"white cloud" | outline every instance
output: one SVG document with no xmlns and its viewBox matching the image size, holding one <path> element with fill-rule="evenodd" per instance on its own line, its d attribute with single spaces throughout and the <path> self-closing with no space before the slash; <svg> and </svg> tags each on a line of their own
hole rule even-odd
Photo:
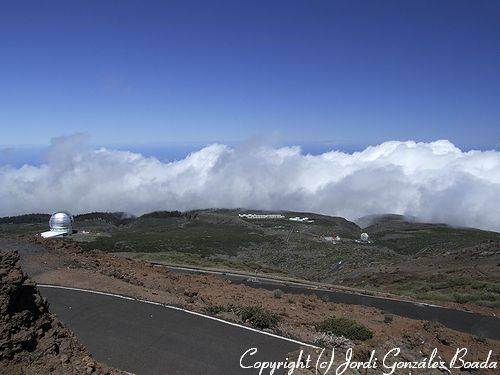
<svg viewBox="0 0 500 375">
<path fill-rule="evenodd" d="M 31 212 L 49 212 L 65 208 L 76 213 L 92 211 L 124 211 L 136 214 L 157 210 L 182 210 L 211 207 L 242 207 L 266 209 L 288 209 L 318 212 L 346 217 L 352 219 L 368 214 L 389 212 L 411 215 L 430 221 L 500 230 L 500 151 L 477 151 L 463 152 L 446 140 L 427 143 L 389 141 L 352 154 L 334 151 L 316 155 L 303 154 L 299 147 L 272 148 L 268 146 L 250 145 L 234 148 L 219 144 L 214 144 L 191 154 L 183 160 L 166 163 L 134 153 L 104 149 L 90 150 L 84 146 L 85 142 L 77 136 L 54 139 L 47 163 L 40 166 L 0 167 L 0 216 Z"/>
</svg>

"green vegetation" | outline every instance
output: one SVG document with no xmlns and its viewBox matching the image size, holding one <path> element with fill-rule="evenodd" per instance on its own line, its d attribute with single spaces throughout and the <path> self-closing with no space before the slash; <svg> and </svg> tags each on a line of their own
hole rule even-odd
<svg viewBox="0 0 500 375">
<path fill-rule="evenodd" d="M 277 299 L 281 299 L 283 296 L 283 292 L 279 289 L 275 290 L 274 289 L 273 296 L 273 297 Z"/>
<path fill-rule="evenodd" d="M 50 214 L 40 214 L 35 213 L 31 214 L 27 214 L 15 216 L 3 217 L 0 218 L 0 224 L 28 224 L 43 223 L 47 224 L 50 218 Z"/>
<path fill-rule="evenodd" d="M 373 337 L 373 333 L 370 329 L 363 325 L 353 320 L 346 318 L 340 318 L 332 317 L 320 322 L 315 324 L 315 327 L 318 332 L 322 332 L 328 334 L 338 336 L 342 336 L 348 339 L 355 340 L 360 340 L 362 341 L 370 339 Z"/>
<path fill-rule="evenodd" d="M 184 215 L 179 211 L 153 211 L 155 212 L 148 213 L 141 216 L 141 218 L 166 218 L 177 217 L 181 217 Z"/>
<path fill-rule="evenodd" d="M 248 306 L 244 307 L 240 307 L 235 309 L 236 314 L 240 316 L 240 317 L 243 322 L 248 322 L 252 326 L 259 329 L 274 328 L 279 321 L 279 316 L 259 306 Z"/>
<path fill-rule="evenodd" d="M 274 329 L 279 321 L 279 316 L 276 314 L 259 306 L 235 306 L 231 305 L 226 307 L 218 305 L 212 305 L 205 308 L 204 312 L 209 315 L 216 315 L 222 312 L 230 312 L 240 317 L 242 322 L 250 324 L 252 327 L 260 329 Z"/>
<path fill-rule="evenodd" d="M 452 302 L 463 304 L 470 302 L 480 305 L 495 308 L 500 307 L 500 282 L 490 281 L 475 281 L 465 277 L 455 278 L 457 277 L 451 277 L 443 281 L 435 282 L 431 280 L 418 280 L 400 283 L 394 286 L 393 292 L 419 299 Z"/>
<path fill-rule="evenodd" d="M 204 312 L 209 315 L 211 315 L 213 316 L 225 311 L 227 310 L 223 306 L 217 305 L 212 305 L 204 308 Z"/>
<path fill-rule="evenodd" d="M 110 224 L 117 226 L 125 225 L 133 221 L 134 217 L 121 212 L 114 213 L 106 212 L 94 212 L 90 213 L 76 215 L 74 218 L 77 225 L 88 221 L 97 220 Z"/>
<path fill-rule="evenodd" d="M 324 333 L 320 333 L 314 337 L 313 342 L 320 347 L 325 348 L 340 348 L 345 349 L 352 348 L 353 344 L 352 341 L 342 336 L 337 336 Z"/>
<path fill-rule="evenodd" d="M 491 232 L 467 228 L 455 228 L 442 225 L 425 225 L 418 226 L 416 223 L 415 226 L 406 229 L 394 230 L 387 230 L 376 233 L 373 237 L 378 244 L 391 249 L 401 254 L 410 255 L 425 250 L 429 250 L 433 252 L 448 251 L 473 246 L 483 241 L 494 239 L 499 240 L 500 234 L 495 232 Z"/>
<path fill-rule="evenodd" d="M 158 252 L 179 251 L 206 256 L 217 253 L 226 254 L 235 254 L 241 248 L 264 243 L 272 245 L 280 239 L 265 235 L 262 231 L 244 226 L 212 224 L 200 221 L 190 221 L 183 218 L 173 217 L 163 218 L 141 217 L 127 225 L 112 229 L 108 237 L 99 237 L 94 241 L 82 244 L 83 248 L 106 250 L 112 252 Z"/>
</svg>

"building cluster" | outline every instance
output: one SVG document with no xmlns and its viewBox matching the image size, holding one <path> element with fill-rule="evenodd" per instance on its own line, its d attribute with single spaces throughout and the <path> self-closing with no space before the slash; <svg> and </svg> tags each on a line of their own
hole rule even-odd
<svg viewBox="0 0 500 375">
<path fill-rule="evenodd" d="M 290 221 L 301 222 L 309 223 L 313 223 L 315 221 L 313 220 L 312 220 L 307 217 L 300 217 L 296 216 L 298 217 L 293 217 L 289 218 Z"/>
<path fill-rule="evenodd" d="M 331 242 L 329 243 L 335 244 L 342 239 L 337 235 L 334 234 L 333 236 L 325 236 L 324 239 L 327 242 Z"/>
<path fill-rule="evenodd" d="M 285 216 L 280 214 L 263 214 L 247 213 L 243 213 L 245 214 L 241 214 L 237 215 L 241 218 L 250 219 L 281 219 L 285 218 Z"/>
</svg>

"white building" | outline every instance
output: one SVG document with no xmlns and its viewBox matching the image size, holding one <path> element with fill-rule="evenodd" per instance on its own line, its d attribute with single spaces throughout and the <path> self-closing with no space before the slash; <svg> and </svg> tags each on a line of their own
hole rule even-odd
<svg viewBox="0 0 500 375">
<path fill-rule="evenodd" d="M 289 218 L 290 221 L 301 222 L 312 223 L 315 221 L 313 220 L 312 220 L 307 217 L 300 217 L 296 216 L 298 217 L 293 217 Z"/>
<path fill-rule="evenodd" d="M 338 236 L 325 236 L 327 237 L 323 237 L 325 241 L 330 243 L 333 244 L 337 244 L 338 241 L 340 241 L 340 237 Z"/>
<path fill-rule="evenodd" d="M 237 215 L 241 218 L 252 219 L 283 219 L 284 217 L 284 215 L 278 214 L 262 214 L 248 213 L 244 213 L 246 214 L 241 214 Z"/>
<path fill-rule="evenodd" d="M 70 213 L 62 211 L 64 212 L 59 212 L 55 213 L 50 217 L 49 224 L 50 230 L 40 234 L 44 238 L 49 238 L 62 237 L 73 233 L 74 221 L 73 217 Z"/>
<path fill-rule="evenodd" d="M 369 239 L 369 235 L 366 233 L 362 233 L 359 240 L 356 240 L 356 242 L 361 243 L 371 243 L 371 241 Z"/>
</svg>

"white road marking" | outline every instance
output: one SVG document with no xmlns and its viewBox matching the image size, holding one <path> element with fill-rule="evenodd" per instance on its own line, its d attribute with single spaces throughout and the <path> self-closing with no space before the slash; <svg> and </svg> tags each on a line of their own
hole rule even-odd
<svg viewBox="0 0 500 375">
<path fill-rule="evenodd" d="M 105 292 L 86 289 L 48 284 L 37 284 L 38 287 L 47 288 L 62 289 L 78 291 L 114 297 L 132 301 L 136 301 L 149 304 L 160 306 L 171 309 L 202 317 L 247 330 L 291 342 L 303 346 L 319 349 L 317 346 L 289 338 L 270 333 L 235 323 L 227 321 L 211 316 L 170 305 L 131 297 L 112 293 Z"/>
</svg>

